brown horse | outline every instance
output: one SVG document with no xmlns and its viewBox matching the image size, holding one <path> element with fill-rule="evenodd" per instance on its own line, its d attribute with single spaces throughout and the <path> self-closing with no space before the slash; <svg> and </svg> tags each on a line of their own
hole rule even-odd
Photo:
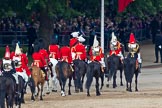
<svg viewBox="0 0 162 108">
<path fill-rule="evenodd" d="M 32 71 L 31 76 L 31 77 L 29 85 L 31 88 L 32 95 L 31 99 L 34 100 L 35 100 L 34 97 L 34 92 L 36 97 L 37 95 L 38 97 L 40 90 L 41 90 L 40 99 L 41 100 L 43 100 L 42 96 L 44 84 L 45 82 L 45 75 L 43 71 L 38 67 L 36 66 L 32 66 L 31 69 L 31 73 Z M 38 91 L 36 94 L 36 89 L 38 89 Z M 41 89 L 39 87 L 39 85 L 41 85 Z"/>
<path fill-rule="evenodd" d="M 55 68 L 57 76 L 58 79 L 60 84 L 61 90 L 61 96 L 65 96 L 65 89 L 66 81 L 69 77 L 69 86 L 68 84 L 69 88 L 68 94 L 71 95 L 70 87 L 71 85 L 72 73 L 73 75 L 72 69 L 70 65 L 71 64 L 66 63 L 68 62 L 62 61 L 57 63 Z"/>
</svg>

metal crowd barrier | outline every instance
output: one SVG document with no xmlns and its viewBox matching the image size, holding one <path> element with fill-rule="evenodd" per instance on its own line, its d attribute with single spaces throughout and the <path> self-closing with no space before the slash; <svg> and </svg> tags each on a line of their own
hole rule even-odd
<svg viewBox="0 0 162 108">
<path fill-rule="evenodd" d="M 28 45 L 27 31 L 0 31 L 0 46 L 11 45 L 12 45 L 13 40 L 19 40 L 22 46 L 23 45 Z M 134 31 L 136 38 L 138 41 L 142 41 L 146 39 L 147 35 L 146 37 L 146 29 L 139 29 Z M 87 41 L 83 43 L 88 47 L 92 45 L 93 41 L 93 34 L 87 33 L 85 31 L 85 35 L 83 36 L 86 40 Z M 106 33 L 105 31 L 104 41 L 105 39 L 104 43 L 105 49 L 108 49 L 108 47 L 111 37 L 111 33 L 112 32 L 108 31 Z M 62 45 L 62 37 L 66 35 L 60 35 L 62 34 L 61 32 L 59 36 L 58 34 L 59 42 L 59 44 Z M 128 43 L 130 32 L 125 32 L 126 40 Z M 100 32 L 95 32 L 96 35 L 97 33 L 97 37 L 100 42 Z M 67 36 L 70 40 L 70 34 Z M 56 34 L 52 35 L 55 36 L 55 35 Z M 68 32 L 70 33 L 72 32 Z"/>
</svg>

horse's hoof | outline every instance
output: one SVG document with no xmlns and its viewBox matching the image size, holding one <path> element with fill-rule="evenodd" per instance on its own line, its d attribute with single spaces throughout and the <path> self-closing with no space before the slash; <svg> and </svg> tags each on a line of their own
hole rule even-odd
<svg viewBox="0 0 162 108">
<path fill-rule="evenodd" d="M 87 97 L 90 97 L 90 94 L 87 94 Z"/>
<path fill-rule="evenodd" d="M 43 99 L 41 96 L 40 98 L 41 102 Z"/>
<path fill-rule="evenodd" d="M 65 97 L 66 96 L 64 92 L 63 94 L 60 95 L 63 97 Z"/>
<path fill-rule="evenodd" d="M 22 99 L 21 103 L 25 104 L 25 101 L 23 100 Z"/>
<path fill-rule="evenodd" d="M 138 92 L 138 89 L 134 90 L 137 92 Z"/>
<path fill-rule="evenodd" d="M 96 96 L 100 96 L 101 94 L 102 93 L 98 92 L 97 91 Z"/>
<path fill-rule="evenodd" d="M 102 87 L 99 89 L 102 90 Z"/>
<path fill-rule="evenodd" d="M 106 84 L 106 87 L 109 88 L 109 84 Z"/>
<path fill-rule="evenodd" d="M 83 92 L 83 89 L 80 89 L 80 92 Z"/>
<path fill-rule="evenodd" d="M 68 95 L 71 95 L 71 93 L 68 93 Z"/>
<path fill-rule="evenodd" d="M 113 85 L 113 88 L 116 88 L 117 86 L 118 85 Z"/>
<path fill-rule="evenodd" d="M 75 89 L 75 93 L 79 93 L 79 92 L 78 88 L 76 91 Z"/>
<path fill-rule="evenodd" d="M 46 94 L 50 94 L 50 92 L 46 92 Z"/>
<path fill-rule="evenodd" d="M 120 84 L 120 86 L 125 86 L 122 84 Z"/>
<path fill-rule="evenodd" d="M 129 91 L 127 87 L 126 90 L 127 91 Z"/>
<path fill-rule="evenodd" d="M 57 90 L 52 90 L 52 92 L 57 92 Z"/>
</svg>

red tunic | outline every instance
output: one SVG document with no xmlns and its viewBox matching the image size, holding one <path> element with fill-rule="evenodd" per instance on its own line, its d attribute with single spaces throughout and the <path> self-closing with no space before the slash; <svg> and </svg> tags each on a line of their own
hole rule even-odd
<svg viewBox="0 0 162 108">
<path fill-rule="evenodd" d="M 26 55 L 27 54 L 22 53 L 21 55 L 22 57 L 21 62 L 22 60 L 22 68 L 26 70 L 26 73 L 29 77 L 31 74 L 31 72 L 28 67 L 28 59 Z"/>
<path fill-rule="evenodd" d="M 78 43 L 75 47 L 76 54 L 75 59 L 85 60 L 86 58 L 86 51 L 85 47 L 82 43 Z"/>
<path fill-rule="evenodd" d="M 49 45 L 49 54 L 50 54 L 52 58 L 57 59 L 57 60 L 60 59 L 59 45 Z"/>
<path fill-rule="evenodd" d="M 109 55 L 111 56 L 113 54 L 118 55 L 122 50 L 121 45 L 119 41 L 117 41 L 116 47 L 117 49 L 116 50 L 112 50 L 110 49 Z"/>
<path fill-rule="evenodd" d="M 72 63 L 72 59 L 71 52 L 70 48 L 67 46 L 62 46 L 64 47 L 60 48 L 60 57 L 62 61 L 65 61 L 69 63 Z"/>
<path fill-rule="evenodd" d="M 104 58 L 104 53 L 103 55 L 102 48 L 100 46 L 99 49 L 98 55 L 93 55 L 92 50 L 92 46 L 89 53 L 90 57 L 91 62 L 92 61 L 96 60 L 94 61 L 101 61 L 101 58 Z"/>
<path fill-rule="evenodd" d="M 70 38 L 70 43 L 69 44 L 70 48 L 74 46 L 78 41 L 79 40 L 75 37 L 71 39 Z"/>
<path fill-rule="evenodd" d="M 40 53 L 36 52 L 32 54 L 33 61 L 32 66 L 36 66 L 41 68 L 42 67 L 47 66 L 47 65 L 44 58 Z"/>
</svg>

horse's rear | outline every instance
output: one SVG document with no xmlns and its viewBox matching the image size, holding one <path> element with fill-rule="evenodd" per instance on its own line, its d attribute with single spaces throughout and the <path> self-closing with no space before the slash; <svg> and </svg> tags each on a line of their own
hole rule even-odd
<svg viewBox="0 0 162 108">
<path fill-rule="evenodd" d="M 12 79 L 8 77 L 6 77 L 0 76 L 0 106 L 1 108 L 5 108 L 5 103 L 4 105 L 5 101 L 5 97 L 6 98 L 6 102 L 7 108 L 13 108 L 13 106 L 15 98 L 14 99 L 15 95 L 15 84 L 13 80 L 14 79 Z"/>
<path fill-rule="evenodd" d="M 31 76 L 34 81 L 35 88 L 36 86 L 38 89 L 38 93 L 35 95 L 38 96 L 39 95 L 39 91 L 40 91 L 39 85 L 41 85 L 41 89 L 40 100 L 43 100 L 42 94 L 45 81 L 45 75 L 43 71 L 38 67 L 36 66 L 32 66 L 31 68 L 32 74 L 31 72 Z M 31 97 L 33 98 L 35 97 Z M 33 100 L 34 100 L 35 99 L 33 99 Z"/>
<path fill-rule="evenodd" d="M 86 86 L 87 92 L 87 96 L 90 96 L 90 92 L 89 92 L 91 84 L 92 84 L 93 78 L 94 76 L 96 80 L 96 96 L 99 96 L 100 95 L 99 84 L 99 79 L 101 72 L 101 64 L 98 62 L 94 62 L 96 61 L 89 63 L 87 66 L 87 71 L 86 75 L 87 77 Z"/>
<path fill-rule="evenodd" d="M 75 74 L 74 72 L 75 82 L 74 80 L 75 86 L 75 91 L 78 92 L 79 92 L 79 88 L 81 93 L 82 91 L 83 93 L 83 87 L 84 77 L 86 73 L 87 65 L 83 60 L 82 60 L 77 59 L 73 61 L 74 65 L 74 70 Z"/>
<path fill-rule="evenodd" d="M 4 77 L 0 76 L 0 108 L 5 108 L 5 96 L 6 92 L 5 85 L 5 81 L 6 81 Z"/>
<path fill-rule="evenodd" d="M 68 94 L 71 95 L 71 90 L 70 90 L 72 75 L 73 74 L 70 64 L 66 63 L 68 62 L 62 61 L 57 63 L 55 68 L 57 76 L 58 79 L 60 84 L 61 90 L 61 96 L 65 96 L 65 89 L 66 81 L 69 77 L 69 86 L 68 84 L 69 88 Z"/>
<path fill-rule="evenodd" d="M 110 81 L 113 76 L 113 88 L 116 88 L 117 86 L 116 82 L 116 78 L 117 70 L 121 71 L 120 72 L 120 76 L 121 82 L 120 80 L 120 85 L 123 86 L 122 77 L 123 67 L 123 63 L 121 61 L 120 57 L 115 55 L 115 54 L 112 55 L 107 58 L 107 69 L 106 69 L 108 74 L 107 79 L 108 77 L 108 83 Z M 109 87 L 109 84 L 107 84 L 107 87 Z"/>
<path fill-rule="evenodd" d="M 126 88 L 127 86 L 126 90 L 131 92 L 132 90 L 131 88 L 132 80 L 135 73 L 135 91 L 138 91 L 137 87 L 137 83 L 138 71 L 136 69 L 136 60 L 132 57 L 128 58 L 125 58 L 124 61 L 124 71 L 126 82 Z"/>
</svg>

